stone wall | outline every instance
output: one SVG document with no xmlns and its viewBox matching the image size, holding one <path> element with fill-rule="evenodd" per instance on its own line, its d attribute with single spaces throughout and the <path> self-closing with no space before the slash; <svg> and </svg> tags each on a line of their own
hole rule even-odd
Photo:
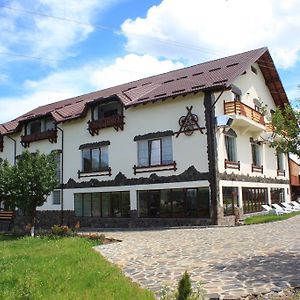
<svg viewBox="0 0 300 300">
<path fill-rule="evenodd" d="M 74 211 L 64 211 L 63 222 L 64 225 L 68 225 L 70 227 L 74 227 L 79 221 L 80 227 L 91 228 L 137 228 L 160 227 L 192 226 L 203 226 L 210 225 L 210 219 L 190 218 L 137 218 L 134 210 L 131 218 L 110 218 L 88 217 L 79 217 L 75 216 Z M 38 211 L 36 221 L 36 228 L 49 228 L 56 224 L 61 224 L 61 211 Z M 14 226 L 21 228 L 24 228 L 29 222 L 27 216 L 21 216 L 17 215 L 14 222 Z"/>
</svg>

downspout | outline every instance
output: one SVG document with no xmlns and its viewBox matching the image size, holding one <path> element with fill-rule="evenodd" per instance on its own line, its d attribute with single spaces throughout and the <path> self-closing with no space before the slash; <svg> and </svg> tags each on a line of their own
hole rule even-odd
<svg viewBox="0 0 300 300">
<path fill-rule="evenodd" d="M 217 160 L 218 162 L 217 151 L 217 145 L 215 133 L 215 106 L 217 102 L 220 98 L 227 87 L 223 87 L 219 96 L 215 100 L 213 93 L 215 90 L 209 89 L 204 91 L 205 97 L 204 95 L 205 118 L 206 125 L 207 131 L 207 142 L 208 164 L 209 172 L 210 176 L 209 178 L 211 190 L 211 219 L 213 224 L 218 225 L 219 221 L 219 215 L 218 211 L 219 203 L 219 186 L 218 165 Z"/>
<path fill-rule="evenodd" d="M 16 165 L 16 140 L 11 137 L 8 135 L 6 135 L 8 138 L 14 142 L 14 165 Z"/>
<path fill-rule="evenodd" d="M 63 225 L 64 213 L 64 133 L 63 129 L 62 129 L 58 126 L 55 127 L 60 131 L 61 131 L 61 179 L 60 177 L 61 181 L 60 185 L 61 191 L 61 225 Z"/>
</svg>

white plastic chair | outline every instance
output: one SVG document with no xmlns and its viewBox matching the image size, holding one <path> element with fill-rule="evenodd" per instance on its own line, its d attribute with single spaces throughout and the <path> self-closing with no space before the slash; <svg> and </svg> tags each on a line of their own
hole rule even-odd
<svg viewBox="0 0 300 300">
<path fill-rule="evenodd" d="M 262 207 L 266 212 L 267 213 L 269 214 L 276 213 L 276 215 L 281 214 L 275 210 L 277 209 L 274 209 L 268 205 L 264 204 L 263 203 Z"/>
<path fill-rule="evenodd" d="M 278 212 L 283 213 L 289 213 L 293 211 L 289 210 L 288 210 L 284 208 L 277 204 L 272 204 L 272 205 Z"/>
<path fill-rule="evenodd" d="M 290 205 L 289 203 L 284 202 L 282 203 L 281 203 L 284 207 L 285 208 L 288 210 L 295 211 L 299 211 L 300 209 L 298 208 L 296 208 Z"/>
<path fill-rule="evenodd" d="M 291 201 L 291 203 L 295 208 L 299 208 L 300 210 L 300 204 L 296 201 Z"/>
</svg>

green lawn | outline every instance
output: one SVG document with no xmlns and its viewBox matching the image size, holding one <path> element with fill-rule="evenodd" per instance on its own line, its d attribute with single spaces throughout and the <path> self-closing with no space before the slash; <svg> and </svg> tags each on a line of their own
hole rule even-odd
<svg viewBox="0 0 300 300">
<path fill-rule="evenodd" d="M 98 299 L 135 300 L 154 299 L 153 294 L 149 291 L 143 289 L 125 277 L 119 269 L 105 260 L 101 255 L 93 251 L 92 247 L 96 243 L 83 238 L 75 237 L 54 239 L 46 238 L 35 238 L 25 237 L 17 239 L 0 235 L 0 300 L 52 299 Z"/>
<path fill-rule="evenodd" d="M 264 223 L 278 221 L 288 219 L 295 216 L 300 214 L 300 212 L 292 212 L 292 213 L 280 215 L 278 216 L 274 214 L 263 215 L 253 216 L 245 219 L 244 223 L 247 225 L 252 224 Z"/>
</svg>

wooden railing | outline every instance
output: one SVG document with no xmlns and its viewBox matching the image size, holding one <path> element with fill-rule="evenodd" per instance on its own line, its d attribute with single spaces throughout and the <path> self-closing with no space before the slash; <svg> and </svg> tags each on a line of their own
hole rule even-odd
<svg viewBox="0 0 300 300">
<path fill-rule="evenodd" d="M 91 135 L 99 134 L 99 130 L 105 128 L 109 127 L 113 127 L 116 131 L 125 129 L 124 128 L 124 116 L 120 115 L 115 115 L 113 116 L 102 118 L 98 120 L 92 120 L 88 121 L 88 129 Z"/>
<path fill-rule="evenodd" d="M 277 169 L 277 176 L 285 176 L 285 170 L 281 170 Z"/>
<path fill-rule="evenodd" d="M 156 165 L 144 166 L 138 166 L 134 165 L 133 169 L 134 171 L 134 175 L 138 174 L 139 173 L 158 172 L 161 171 L 168 171 L 172 170 L 176 171 L 177 170 L 177 166 L 176 161 L 171 162 L 173 163 L 165 164 Z"/>
<path fill-rule="evenodd" d="M 237 114 L 242 115 L 258 123 L 263 125 L 265 124 L 264 120 L 264 116 L 259 112 L 255 110 L 249 106 L 245 104 L 240 101 L 235 101 L 225 102 L 224 100 L 224 113 L 228 115 L 232 115 Z"/>
<path fill-rule="evenodd" d="M 225 159 L 224 163 L 225 169 L 235 169 L 240 170 L 240 161 L 234 162 L 236 161 L 230 161 L 226 159 Z"/>
<path fill-rule="evenodd" d="M 14 211 L 8 211 L 0 210 L 0 221 L 11 221 L 14 217 Z"/>
<path fill-rule="evenodd" d="M 252 164 L 251 167 L 251 171 L 254 172 L 263 173 L 263 166 L 259 166 Z"/>
<path fill-rule="evenodd" d="M 56 129 L 53 129 L 42 132 L 38 132 L 28 135 L 21 136 L 21 143 L 24 148 L 29 147 L 31 142 L 48 139 L 51 143 L 56 143 L 57 141 L 57 131 Z"/>
<path fill-rule="evenodd" d="M 272 123 L 269 122 L 265 124 L 266 130 L 266 132 L 274 132 L 274 127 Z"/>
</svg>

